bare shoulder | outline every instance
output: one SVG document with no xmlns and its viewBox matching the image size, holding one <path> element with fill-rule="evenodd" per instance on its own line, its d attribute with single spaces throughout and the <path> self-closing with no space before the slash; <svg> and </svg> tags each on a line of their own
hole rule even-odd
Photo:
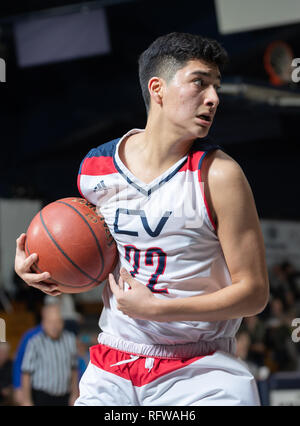
<svg viewBox="0 0 300 426">
<path fill-rule="evenodd" d="M 216 222 L 218 222 L 218 216 L 225 211 L 227 207 L 231 209 L 235 209 L 239 208 L 243 209 L 250 205 L 254 206 L 254 201 L 251 189 L 247 179 L 241 167 L 234 159 L 224 152 L 219 149 L 208 154 L 203 166 L 203 177 L 205 193 L 209 205 L 211 209 L 212 215 Z"/>
<path fill-rule="evenodd" d="M 241 167 L 234 159 L 224 152 L 220 150 L 215 150 L 208 155 L 204 165 L 207 178 L 211 184 L 215 183 L 219 185 L 224 185 L 232 182 L 233 183 L 238 179 L 245 179 L 244 173 Z"/>
</svg>

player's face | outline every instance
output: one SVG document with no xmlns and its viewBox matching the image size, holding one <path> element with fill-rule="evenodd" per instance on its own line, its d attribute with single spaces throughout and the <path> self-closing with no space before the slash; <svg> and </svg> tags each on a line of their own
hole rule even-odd
<svg viewBox="0 0 300 426">
<path fill-rule="evenodd" d="M 220 86 L 220 74 L 217 66 L 200 60 L 191 60 L 184 67 L 177 71 L 172 79 L 165 87 L 163 99 L 163 107 L 164 113 L 167 118 L 178 130 L 184 136 L 200 138 L 207 135 L 211 126 L 219 103 L 219 98 L 217 92 Z"/>
</svg>

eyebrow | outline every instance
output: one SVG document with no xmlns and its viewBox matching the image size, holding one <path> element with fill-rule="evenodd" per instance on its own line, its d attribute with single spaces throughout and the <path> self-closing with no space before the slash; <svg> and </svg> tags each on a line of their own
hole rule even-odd
<svg viewBox="0 0 300 426">
<path fill-rule="evenodd" d="M 210 72 L 200 70 L 197 70 L 192 72 L 191 71 L 191 75 L 199 75 L 207 77 L 212 78 L 214 77 L 212 73 Z M 218 72 L 216 79 L 220 81 L 221 80 L 221 76 Z"/>
</svg>

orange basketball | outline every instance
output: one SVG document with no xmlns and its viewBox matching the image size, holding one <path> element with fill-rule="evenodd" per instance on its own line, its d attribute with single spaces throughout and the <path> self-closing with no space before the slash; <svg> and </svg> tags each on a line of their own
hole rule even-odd
<svg viewBox="0 0 300 426">
<path fill-rule="evenodd" d="M 62 293 L 79 293 L 87 291 L 103 282 L 116 266 L 118 259 L 118 254 L 116 244 L 102 215 L 96 212 L 96 207 L 88 202 L 84 198 L 70 197 L 58 200 L 49 204 L 40 211 L 35 216 L 29 226 L 26 235 L 25 251 L 28 256 L 33 253 L 38 253 L 38 259 L 32 268 L 36 273 L 47 272 L 51 273 L 51 278 L 45 282 L 57 284 Z"/>
</svg>

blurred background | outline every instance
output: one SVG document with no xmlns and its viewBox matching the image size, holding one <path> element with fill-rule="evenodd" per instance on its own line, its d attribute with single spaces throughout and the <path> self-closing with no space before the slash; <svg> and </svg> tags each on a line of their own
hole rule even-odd
<svg viewBox="0 0 300 426">
<path fill-rule="evenodd" d="M 6 344 L 0 343 L 0 402 L 4 405 L 18 405 L 13 396 L 14 383 L 7 383 L 22 337 L 40 322 L 40 309 L 46 303 L 52 303 L 41 293 L 20 282 L 14 272 L 15 239 L 25 231 L 35 213 L 44 205 L 59 198 L 79 195 L 76 184 L 77 174 L 81 160 L 91 148 L 118 137 L 134 127 L 143 128 L 147 119 L 138 80 L 137 58 L 157 36 L 174 31 L 195 33 L 217 39 L 229 53 L 230 62 L 224 72 L 218 112 L 210 136 L 241 165 L 253 190 L 265 240 L 271 290 L 270 302 L 264 312 L 255 317 L 245 319 L 238 334 L 238 355 L 247 363 L 257 379 L 263 405 L 300 405 L 300 344 L 297 329 L 300 322 L 300 274 L 300 197 L 299 184 L 300 58 L 300 9 L 299 0 L 219 0 L 204 2 L 190 0 L 180 1 L 110 0 L 88 1 L 29 0 L 23 3 L 2 1 L 0 7 L 0 59 L 0 121 L 1 156 L 0 181 L 0 316 L 6 323 Z M 88 347 L 96 342 L 98 317 L 101 311 L 101 287 L 83 294 L 63 296 L 60 301 L 65 322 L 75 335 L 78 343 L 78 354 L 84 365 L 88 357 Z M 1 383 L 5 383 L 3 394 Z"/>
</svg>

